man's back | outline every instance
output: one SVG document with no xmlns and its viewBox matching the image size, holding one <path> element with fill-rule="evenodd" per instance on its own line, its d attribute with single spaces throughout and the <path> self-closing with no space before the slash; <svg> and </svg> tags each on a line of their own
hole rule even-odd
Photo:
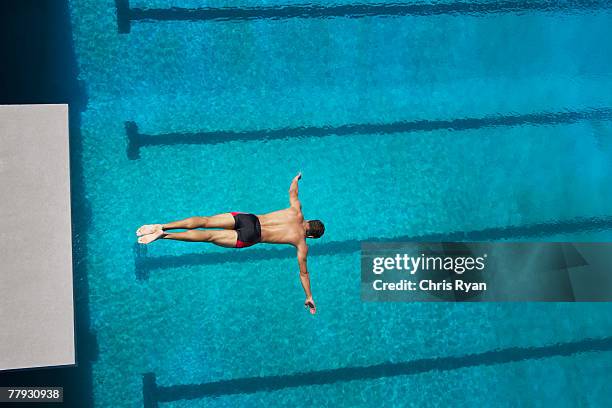
<svg viewBox="0 0 612 408">
<path fill-rule="evenodd" d="M 304 229 L 303 224 L 304 220 L 302 212 L 292 207 L 258 216 L 261 226 L 261 232 L 262 242 L 269 243 L 279 243 L 296 245 L 305 240 Z"/>
</svg>

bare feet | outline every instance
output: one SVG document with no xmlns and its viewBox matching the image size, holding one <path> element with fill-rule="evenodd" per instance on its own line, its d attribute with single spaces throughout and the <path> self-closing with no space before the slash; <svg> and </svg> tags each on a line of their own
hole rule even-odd
<svg viewBox="0 0 612 408">
<path fill-rule="evenodd" d="M 160 224 L 151 224 L 147 225 L 144 225 L 139 228 L 136 232 L 137 236 L 142 236 L 147 234 L 151 234 L 159 230 L 162 230 L 162 225 Z"/>
<path fill-rule="evenodd" d="M 138 242 L 142 244 L 147 244 L 159 239 L 164 235 L 164 231 L 160 228 L 154 232 L 142 236 L 138 238 Z"/>
</svg>

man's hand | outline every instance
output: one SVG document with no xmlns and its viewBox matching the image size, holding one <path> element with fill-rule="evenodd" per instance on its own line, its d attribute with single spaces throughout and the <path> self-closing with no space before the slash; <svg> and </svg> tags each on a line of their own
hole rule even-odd
<svg viewBox="0 0 612 408">
<path fill-rule="evenodd" d="M 302 176 L 301 170 L 295 177 L 294 179 L 299 180 L 303 177 Z"/>
<path fill-rule="evenodd" d="M 316 312 L 316 306 L 314 302 L 312 297 L 306 298 L 304 305 L 304 306 L 308 308 L 310 312 L 313 316 Z"/>
</svg>

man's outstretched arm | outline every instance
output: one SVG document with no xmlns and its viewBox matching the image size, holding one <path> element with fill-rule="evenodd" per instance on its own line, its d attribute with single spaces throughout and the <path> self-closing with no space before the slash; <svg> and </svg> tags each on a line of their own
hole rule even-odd
<svg viewBox="0 0 612 408">
<path fill-rule="evenodd" d="M 314 302 L 312 296 L 310 285 L 310 280 L 308 271 L 307 266 L 307 258 L 308 248 L 305 242 L 297 247 L 297 256 L 299 267 L 300 278 L 306 297 L 304 304 L 306 306 L 310 309 L 311 314 L 316 314 L 316 307 Z"/>
<path fill-rule="evenodd" d="M 298 198 L 298 182 L 301 178 L 301 172 L 296 175 L 292 181 L 289 191 L 289 196 L 290 206 L 295 208 L 299 210 L 302 207 Z"/>
</svg>

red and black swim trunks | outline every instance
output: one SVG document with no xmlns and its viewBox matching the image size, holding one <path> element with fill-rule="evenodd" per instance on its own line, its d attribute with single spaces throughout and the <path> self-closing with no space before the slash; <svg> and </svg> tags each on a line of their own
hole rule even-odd
<svg viewBox="0 0 612 408">
<path fill-rule="evenodd" d="M 252 214 L 237 212 L 231 212 L 234 218 L 235 222 L 234 228 L 237 232 L 238 236 L 236 244 L 236 248 L 241 248 L 253 245 L 261 241 L 261 228 L 259 220 L 256 215 Z"/>
</svg>

